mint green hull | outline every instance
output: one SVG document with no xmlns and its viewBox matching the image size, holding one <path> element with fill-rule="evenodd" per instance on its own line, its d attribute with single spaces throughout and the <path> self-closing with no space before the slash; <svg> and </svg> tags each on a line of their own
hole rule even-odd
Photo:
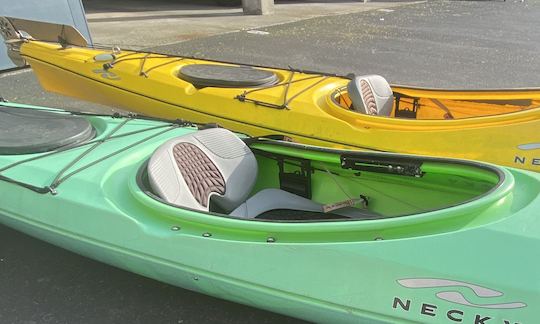
<svg viewBox="0 0 540 324">
<path fill-rule="evenodd" d="M 294 223 L 246 221 L 197 212 L 167 205 L 148 196 L 137 181 L 138 172 L 155 148 L 169 138 L 192 132 L 194 128 L 176 128 L 99 163 L 74 175 L 59 186 L 56 195 L 40 194 L 11 183 L 0 181 L 0 222 L 28 234 L 89 257 L 154 279 L 221 298 L 316 322 L 334 323 L 385 322 L 474 323 L 484 319 L 484 323 L 532 323 L 538 322 L 540 298 L 540 175 L 512 169 L 495 168 L 504 179 L 493 189 L 468 202 L 457 204 L 452 199 L 463 197 L 464 193 L 424 196 L 435 204 L 449 203 L 450 207 L 408 216 L 362 221 Z M 79 149 L 73 149 L 60 155 L 19 165 L 0 174 L 39 186 L 48 184 L 67 161 L 76 156 Z M 406 287 L 404 279 L 427 279 L 458 281 L 503 293 L 490 296 L 479 296 L 468 286 L 422 288 Z M 141 133 L 104 143 L 84 159 L 90 161 L 145 137 L 150 133 Z M 467 172 L 457 166 L 461 173 L 456 177 L 477 185 L 489 183 L 491 175 L 472 169 Z M 101 136 L 122 120 L 103 117 L 89 117 Z M 126 132 L 160 124 L 142 120 L 126 124 Z M 0 168 L 29 156 L 0 156 Z M 439 292 L 459 292 L 466 300 L 450 301 Z M 308 151 L 314 158 L 332 160 L 332 152 Z M 437 172 L 438 163 L 425 163 L 426 174 Z M 373 208 L 392 214 L 394 207 L 377 205 Z M 440 167 L 454 168 L 451 161 L 443 161 Z M 293 154 L 296 148 L 273 148 Z M 479 179 L 475 182 L 466 177 L 468 173 Z M 257 186 L 264 186 L 269 180 L 263 179 Z M 255 144 L 262 149 L 267 144 Z M 323 195 L 315 190 L 314 196 Z"/>
</svg>

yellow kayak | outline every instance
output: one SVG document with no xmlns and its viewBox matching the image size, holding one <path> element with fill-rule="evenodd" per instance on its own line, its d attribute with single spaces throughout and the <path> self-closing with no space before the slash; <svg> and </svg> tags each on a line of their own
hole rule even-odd
<svg viewBox="0 0 540 324">
<path fill-rule="evenodd" d="M 452 157 L 486 161 L 540 172 L 540 89 L 480 90 L 453 90 L 425 89 L 387 84 L 381 76 L 344 77 L 302 71 L 246 66 L 153 53 L 112 49 L 89 48 L 73 28 L 63 25 L 60 43 L 53 39 L 37 40 L 24 33 L 18 33 L 19 43 L 15 40 L 9 42 L 11 50 L 20 51 L 20 55 L 31 65 L 43 87 L 47 90 L 98 103 L 119 107 L 142 114 L 169 119 L 184 119 L 200 123 L 217 123 L 227 128 L 255 136 L 283 134 L 295 141 L 313 145 Z M 21 22 L 4 18 L 15 31 Z"/>
</svg>

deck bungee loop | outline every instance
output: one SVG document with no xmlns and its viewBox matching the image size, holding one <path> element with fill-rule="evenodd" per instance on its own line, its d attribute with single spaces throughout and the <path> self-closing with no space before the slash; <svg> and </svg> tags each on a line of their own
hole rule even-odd
<svg viewBox="0 0 540 324">
<path fill-rule="evenodd" d="M 261 88 L 249 90 L 244 91 L 243 93 L 234 97 L 241 102 L 250 102 L 256 105 L 270 108 L 281 109 L 285 109 L 289 110 L 289 104 L 296 98 L 310 89 L 316 86 L 327 79 L 328 76 L 321 75 L 311 76 L 300 79 L 293 81 L 292 80 L 296 72 L 295 70 L 291 69 L 290 75 L 286 82 L 261 87 Z M 284 87 L 283 98 L 283 104 L 275 104 L 254 99 L 248 98 L 247 96 L 252 93 L 265 90 L 277 87 Z M 307 86 L 289 98 L 288 99 L 288 94 L 291 84 L 306 81 L 313 79 L 318 79 L 313 83 Z"/>
<path fill-rule="evenodd" d="M 76 174 L 124 151 L 146 142 L 175 128 L 182 126 L 191 125 L 190 123 L 172 124 L 168 124 L 160 125 L 121 134 L 115 134 L 121 129 L 130 121 L 134 119 L 133 115 L 123 117 L 119 114 L 115 114 L 110 117 L 117 118 L 123 118 L 123 121 L 120 123 L 101 139 L 97 140 L 88 140 L 73 146 L 64 146 L 39 155 L 20 160 L 4 166 L 0 166 L 0 173 L 8 170 L 25 163 L 45 158 L 53 155 L 57 155 L 64 152 L 84 148 L 82 147 L 92 145 L 66 164 L 63 168 L 59 170 L 50 184 L 45 186 L 36 186 L 29 183 L 25 183 L 9 177 L 0 174 L 0 180 L 12 183 L 26 188 L 41 194 L 51 193 L 56 195 L 58 186 L 65 181 Z M 165 128 L 159 131 L 133 143 L 108 154 L 77 168 L 66 174 L 70 169 L 99 146 L 108 141 L 118 138 L 155 130 L 161 129 Z M 76 114 L 71 112 L 55 111 L 52 114 L 58 114 L 84 116 L 104 116 L 104 115 L 81 113 Z M 6 113 L 5 105 L 0 108 L 0 113 Z M 50 109 L 40 109 L 39 111 L 52 113 Z M 32 109 L 33 112 L 39 109 Z M 22 109 L 14 109 L 19 111 Z"/>
</svg>

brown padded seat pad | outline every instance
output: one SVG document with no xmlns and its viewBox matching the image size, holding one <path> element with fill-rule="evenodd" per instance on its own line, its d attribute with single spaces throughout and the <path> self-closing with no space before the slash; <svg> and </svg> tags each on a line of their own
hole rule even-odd
<svg viewBox="0 0 540 324">
<path fill-rule="evenodd" d="M 222 175 L 216 166 L 203 151 L 196 146 L 190 143 L 183 142 L 174 146 L 173 150 L 173 154 L 177 165 L 189 189 L 196 200 L 204 207 L 208 207 L 208 201 L 210 193 L 216 193 L 221 195 L 225 195 L 225 181 Z"/>
<path fill-rule="evenodd" d="M 366 80 L 361 80 L 360 82 L 362 94 L 364 98 L 365 102 L 366 108 L 367 113 L 371 115 L 377 115 L 377 107 L 375 99 L 371 87 Z"/>
</svg>

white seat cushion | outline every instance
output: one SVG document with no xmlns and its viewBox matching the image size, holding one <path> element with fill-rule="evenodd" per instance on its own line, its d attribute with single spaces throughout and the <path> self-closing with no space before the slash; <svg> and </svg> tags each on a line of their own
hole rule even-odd
<svg viewBox="0 0 540 324">
<path fill-rule="evenodd" d="M 219 128 L 214 128 L 192 133 L 167 141 L 156 150 L 150 159 L 147 170 L 150 184 L 155 193 L 166 201 L 177 206 L 186 207 L 204 211 L 210 211 L 210 200 L 226 212 L 230 212 L 246 200 L 251 191 L 257 177 L 257 162 L 249 147 L 233 133 L 225 129 Z"/>
</svg>

